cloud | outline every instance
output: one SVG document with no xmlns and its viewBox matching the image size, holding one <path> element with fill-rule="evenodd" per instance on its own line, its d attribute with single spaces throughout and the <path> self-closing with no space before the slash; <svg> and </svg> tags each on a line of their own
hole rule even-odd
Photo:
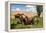
<svg viewBox="0 0 46 33">
<path fill-rule="evenodd" d="M 30 5 L 27 5 L 24 7 L 28 7 L 26 9 L 27 12 L 31 12 L 34 6 Z"/>
<path fill-rule="evenodd" d="M 15 8 L 17 9 L 11 9 L 11 11 L 22 10 L 19 8 Z"/>
<path fill-rule="evenodd" d="M 26 9 L 27 12 L 30 12 L 37 13 L 36 6 L 31 5 L 27 5 L 24 7 L 28 7 Z"/>
<path fill-rule="evenodd" d="M 20 8 L 16 8 L 16 10 L 20 10 Z"/>
<path fill-rule="evenodd" d="M 28 5 L 25 6 L 28 7 L 32 7 L 34 6 Z"/>
<path fill-rule="evenodd" d="M 11 9 L 11 11 L 15 11 L 17 9 Z"/>
</svg>

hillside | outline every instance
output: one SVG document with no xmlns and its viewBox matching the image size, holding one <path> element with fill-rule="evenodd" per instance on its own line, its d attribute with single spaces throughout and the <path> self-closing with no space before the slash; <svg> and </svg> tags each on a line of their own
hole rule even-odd
<svg viewBox="0 0 46 33">
<path fill-rule="evenodd" d="M 29 17 L 33 17 L 37 15 L 37 13 L 28 12 L 16 11 L 17 12 L 13 11 L 11 13 L 11 18 L 15 18 L 15 15 L 18 13 L 23 14 Z"/>
</svg>

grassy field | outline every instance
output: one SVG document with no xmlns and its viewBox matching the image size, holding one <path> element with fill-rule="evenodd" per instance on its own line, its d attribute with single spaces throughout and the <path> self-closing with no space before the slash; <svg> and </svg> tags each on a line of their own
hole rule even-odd
<svg viewBox="0 0 46 33">
<path fill-rule="evenodd" d="M 39 21 L 37 21 L 36 20 L 36 24 L 32 25 L 30 25 L 18 24 L 17 23 L 15 19 L 10 21 L 11 25 L 10 23 L 10 28 L 13 29 L 21 29 L 32 28 L 42 28 L 43 26 L 43 18 L 41 17 L 40 16 Z M 13 24 L 13 22 L 14 22 L 14 23 Z M 38 24 L 37 23 L 38 22 Z"/>
</svg>

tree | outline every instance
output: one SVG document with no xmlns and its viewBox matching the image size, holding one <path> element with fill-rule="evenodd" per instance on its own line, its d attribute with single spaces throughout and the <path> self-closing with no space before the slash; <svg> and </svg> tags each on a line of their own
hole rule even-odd
<svg viewBox="0 0 46 33">
<path fill-rule="evenodd" d="M 43 12 L 43 5 L 36 5 L 37 11 L 38 16 L 40 17 L 41 12 Z"/>
</svg>

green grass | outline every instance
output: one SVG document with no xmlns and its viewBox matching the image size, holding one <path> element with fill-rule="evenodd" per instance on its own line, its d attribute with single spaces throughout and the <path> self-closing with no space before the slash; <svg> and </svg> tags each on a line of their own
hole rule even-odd
<svg viewBox="0 0 46 33">
<path fill-rule="evenodd" d="M 13 27 L 10 29 L 21 29 L 32 28 L 42 28 L 43 26 L 43 18 L 41 17 L 40 16 L 39 21 L 35 21 L 39 23 L 38 24 L 30 25 L 18 24 L 17 23 L 15 19 L 10 21 L 11 25 L 10 23 L 10 27 Z M 14 23 L 13 24 L 13 22 L 14 22 Z"/>
</svg>

